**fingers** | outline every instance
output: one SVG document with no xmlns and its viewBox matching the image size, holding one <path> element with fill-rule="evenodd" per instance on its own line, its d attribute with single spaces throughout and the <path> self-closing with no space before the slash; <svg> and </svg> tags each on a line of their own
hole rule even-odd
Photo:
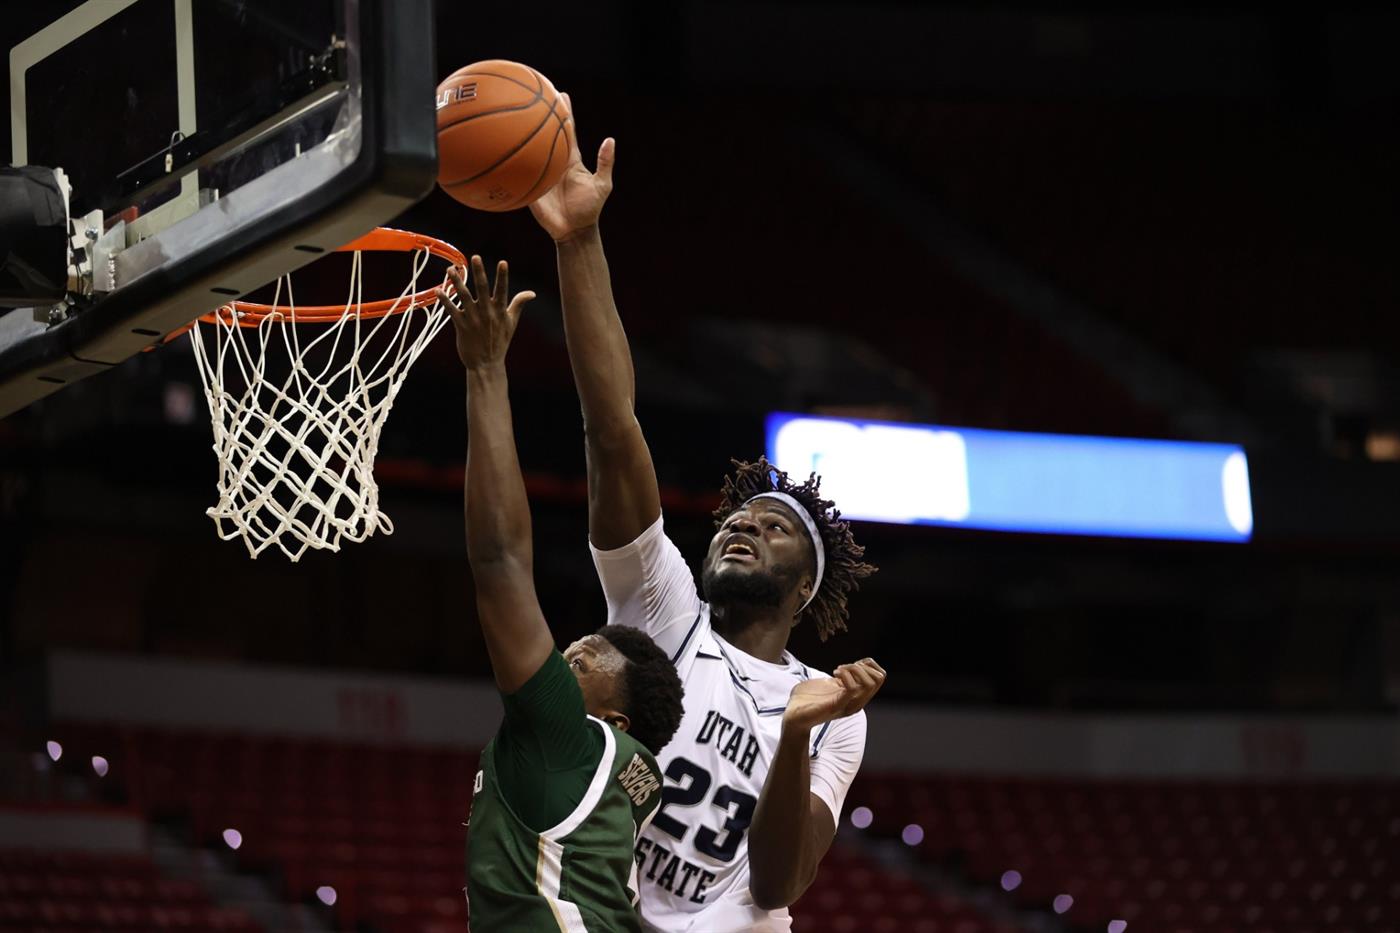
<svg viewBox="0 0 1400 933">
<path fill-rule="evenodd" d="M 878 680 L 882 682 L 886 675 L 886 671 L 876 662 L 871 658 L 868 657 L 852 665 L 864 671 L 868 672 Z"/>
<path fill-rule="evenodd" d="M 475 294 L 467 285 L 461 270 L 455 267 L 448 268 L 447 275 L 452 289 L 463 302 L 478 305 L 486 301 L 498 308 L 509 294 L 509 263 L 504 260 L 499 261 L 496 269 L 494 287 L 488 281 L 483 259 L 478 255 L 473 255 L 470 260 L 471 275 L 475 286 Z M 506 308 L 509 313 L 516 314 L 530 301 L 536 297 L 535 291 L 525 291 L 514 297 Z M 466 309 L 453 301 L 448 288 L 440 286 L 436 291 L 438 298 L 448 304 L 455 311 L 460 312 Z"/>
<path fill-rule="evenodd" d="M 482 258 L 478 255 L 473 255 L 470 261 L 472 277 L 475 288 L 476 300 L 480 300 L 491 293 Z"/>
<path fill-rule="evenodd" d="M 845 691 L 849 693 L 859 689 L 859 683 L 853 665 L 841 665 L 833 674 L 833 678 L 839 682 Z"/>
<path fill-rule="evenodd" d="M 616 140 L 609 136 L 601 144 L 598 152 L 595 173 L 596 177 L 610 189 L 612 185 L 612 177 L 615 160 Z M 570 149 L 570 164 L 582 162 L 581 153 L 576 134 L 576 121 L 573 115 L 571 96 L 565 92 L 560 95 L 567 112 L 565 123 L 566 138 Z"/>
<path fill-rule="evenodd" d="M 875 668 L 862 661 L 850 667 L 850 669 L 859 686 L 860 691 L 872 694 L 878 689 L 883 680 L 883 672 L 877 673 Z"/>
<path fill-rule="evenodd" d="M 534 291 L 527 290 L 516 295 L 512 300 L 506 312 L 513 318 L 517 317 L 523 310 L 525 305 L 536 298 L 536 294 Z"/>
<path fill-rule="evenodd" d="M 863 686 L 869 689 L 872 693 L 882 685 L 886 676 L 885 670 L 871 658 L 866 658 L 850 666 Z"/>
<path fill-rule="evenodd" d="M 497 267 L 494 286 L 491 296 L 493 301 L 503 298 L 509 294 L 508 281 L 509 270 L 507 261 L 500 260 Z"/>
<path fill-rule="evenodd" d="M 608 137 L 601 145 L 598 153 L 596 174 L 597 178 L 611 188 L 616 145 L 614 138 Z"/>
<path fill-rule="evenodd" d="M 475 301 L 474 297 L 463 279 L 462 270 L 454 266 L 448 269 L 447 276 L 459 298 L 464 301 Z M 439 294 L 442 295 L 444 290 L 439 288 Z M 449 299 L 449 304 L 456 304 Z"/>
<path fill-rule="evenodd" d="M 566 139 L 570 147 L 569 164 L 582 162 L 581 155 L 576 136 L 576 122 L 574 118 L 569 94 L 563 93 L 561 97 L 566 109 L 565 124 Z"/>
<path fill-rule="evenodd" d="M 870 657 L 857 662 L 839 666 L 834 673 L 847 687 L 847 700 L 842 710 L 842 715 L 851 715 L 862 709 L 880 689 L 886 678 L 885 670 Z"/>
</svg>

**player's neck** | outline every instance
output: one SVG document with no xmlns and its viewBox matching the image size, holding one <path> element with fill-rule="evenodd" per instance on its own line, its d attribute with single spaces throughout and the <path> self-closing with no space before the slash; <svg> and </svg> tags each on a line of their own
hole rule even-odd
<svg viewBox="0 0 1400 933">
<path fill-rule="evenodd" d="M 753 657 L 776 664 L 781 662 L 792 626 L 791 618 L 784 618 L 781 612 L 768 608 L 760 610 L 744 605 L 711 605 L 711 623 L 714 631 L 735 647 Z"/>
</svg>

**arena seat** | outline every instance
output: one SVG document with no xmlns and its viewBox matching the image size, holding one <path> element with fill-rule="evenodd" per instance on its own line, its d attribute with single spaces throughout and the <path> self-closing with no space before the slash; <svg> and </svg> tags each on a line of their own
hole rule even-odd
<svg viewBox="0 0 1400 933">
<path fill-rule="evenodd" d="M 1115 918 L 1186 930 L 1191 924 L 1245 930 L 1307 926 L 1323 929 L 1370 928 L 1382 918 L 1400 916 L 1400 883 L 1389 881 L 1400 858 L 1400 785 L 1393 781 L 1336 781 L 1309 783 L 1089 780 L 862 774 L 848 797 L 848 806 L 870 807 L 872 833 L 896 838 L 910 822 L 925 830 L 917 849 L 922 858 L 967 875 L 977 885 L 1010 887 L 1010 897 L 1026 909 L 1048 909 L 1059 894 L 1073 897 L 1068 919 L 1097 928 Z M 1002 884 L 1007 872 L 1016 872 L 1015 884 Z"/>
<path fill-rule="evenodd" d="M 202 887 L 194 881 L 161 877 L 155 864 L 147 856 L 6 849 L 0 851 L 0 930 L 58 933 L 72 929 L 204 931 L 232 931 L 256 933 L 260 928 L 246 912 L 214 905 Z"/>
<path fill-rule="evenodd" d="M 449 926 L 460 930 L 467 919 L 465 884 L 465 826 L 477 755 L 467 750 L 377 746 L 310 740 L 127 727 L 71 724 L 54 730 L 76 758 L 100 753 L 111 762 L 107 781 L 123 785 L 149 812 L 186 819 L 203 844 L 222 847 L 224 830 L 238 830 L 237 860 L 247 868 L 271 872 L 289 900 L 311 902 L 323 886 L 335 889 L 333 917 L 340 930 L 370 928 L 388 933 L 440 933 Z M 868 928 L 879 933 L 1011 933 L 971 902 L 948 893 L 931 894 L 913 877 L 893 871 L 837 843 L 829 853 L 809 894 L 793 908 L 799 930 L 829 933 Z"/>
<path fill-rule="evenodd" d="M 1201 931 L 1371 928 L 1385 918 L 1400 916 L 1400 786 L 1393 781 L 1298 782 L 1090 779 L 862 773 L 847 798 L 846 811 L 868 806 L 873 836 L 894 839 L 912 822 L 924 831 L 916 855 L 1012 908 L 1048 912 L 1057 896 L 1069 895 L 1066 920 L 1096 929 L 1117 918 L 1139 926 Z M 464 829 L 476 756 L 465 750 L 407 748 L 128 728 L 76 727 L 59 731 L 79 754 L 103 754 L 149 811 L 187 817 L 203 842 L 217 846 L 225 828 L 240 832 L 239 861 L 279 875 L 286 897 L 306 901 L 325 885 L 336 890 L 335 918 L 345 930 L 361 925 L 409 933 L 466 919 Z M 924 930 L 928 933 L 1000 933 L 997 921 L 975 902 L 949 892 L 931 893 L 922 882 L 839 843 L 824 860 L 818 880 L 794 909 L 798 929 L 826 933 L 859 929 Z M 140 865 L 95 879 L 51 882 L 22 873 L 0 888 L 0 915 L 27 910 L 56 884 L 110 899 L 158 894 L 167 905 L 198 898 L 190 887 L 160 882 Z M 1016 885 L 1002 883 L 1010 870 L 1019 875 Z M 67 922 L 59 912 L 44 922 Z"/>
</svg>

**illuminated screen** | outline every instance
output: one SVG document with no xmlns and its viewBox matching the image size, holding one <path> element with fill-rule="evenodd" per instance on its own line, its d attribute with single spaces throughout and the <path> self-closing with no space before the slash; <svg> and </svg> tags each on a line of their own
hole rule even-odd
<svg viewBox="0 0 1400 933">
<path fill-rule="evenodd" d="M 1009 432 L 772 413 L 767 418 L 767 456 L 779 468 L 801 478 L 814 471 L 823 476 L 822 489 L 847 518 L 906 524 L 926 524 L 1002 531 L 1239 542 L 1250 540 L 1253 522 L 1246 454 L 1239 445 Z"/>
</svg>

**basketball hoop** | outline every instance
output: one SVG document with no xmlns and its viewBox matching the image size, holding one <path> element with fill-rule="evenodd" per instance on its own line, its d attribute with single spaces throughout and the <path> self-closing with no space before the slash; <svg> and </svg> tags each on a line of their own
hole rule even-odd
<svg viewBox="0 0 1400 933">
<path fill-rule="evenodd" d="M 394 525 L 380 509 L 373 469 L 381 431 L 409 369 L 450 318 L 434 287 L 420 290 L 419 282 L 433 257 L 465 268 L 462 252 L 441 240 L 401 230 L 379 228 L 336 251 L 352 253 L 349 296 L 343 305 L 296 306 L 290 276 L 279 278 L 271 304 L 235 301 L 197 319 L 189 331 L 213 425 L 213 448 L 219 460 L 218 502 L 207 510 L 223 540 L 241 536 L 252 558 L 274 544 L 294 562 L 309 548 L 338 551 L 342 541 L 361 542 L 379 531 L 391 535 Z M 412 253 L 412 280 L 397 298 L 362 302 L 363 251 Z"/>
</svg>

